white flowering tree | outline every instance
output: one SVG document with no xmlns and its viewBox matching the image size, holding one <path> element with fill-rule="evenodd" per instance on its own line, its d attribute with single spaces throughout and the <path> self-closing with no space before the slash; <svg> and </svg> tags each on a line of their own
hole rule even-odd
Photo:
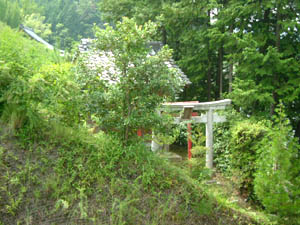
<svg viewBox="0 0 300 225">
<path fill-rule="evenodd" d="M 151 21 L 142 26 L 138 26 L 135 21 L 124 17 L 123 21 L 118 23 L 115 28 L 107 25 L 105 29 L 96 28 L 96 50 L 100 58 L 109 59 L 109 63 L 98 62 L 98 74 L 102 91 L 97 100 L 101 109 L 97 114 L 101 127 L 108 131 L 113 131 L 121 136 L 125 145 L 135 135 L 138 128 L 151 129 L 160 124 L 160 118 L 156 113 L 156 109 L 162 102 L 173 100 L 186 84 L 187 80 L 182 76 L 182 72 L 177 68 L 170 65 L 172 52 L 168 47 L 164 47 L 155 54 L 149 43 L 155 34 L 156 26 Z"/>
</svg>

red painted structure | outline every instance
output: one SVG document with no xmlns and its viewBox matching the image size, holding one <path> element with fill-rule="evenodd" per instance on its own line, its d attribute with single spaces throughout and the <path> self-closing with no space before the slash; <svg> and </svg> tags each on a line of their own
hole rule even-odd
<svg viewBox="0 0 300 225">
<path fill-rule="evenodd" d="M 192 139 L 191 141 L 192 130 L 191 123 L 189 123 L 187 124 L 188 136 L 188 159 L 191 159 L 192 157 L 191 148 L 192 150 Z M 188 106 L 192 104 L 199 103 L 199 101 L 186 101 L 184 102 L 173 102 L 165 103 L 165 105 L 184 105 Z M 190 116 L 190 117 L 197 116 L 198 116 L 198 113 L 196 112 L 192 112 Z"/>
<path fill-rule="evenodd" d="M 188 159 L 191 159 L 192 157 L 191 148 L 192 150 L 192 142 L 191 138 L 192 132 L 192 128 L 191 123 L 189 123 L 187 124 L 188 136 Z M 186 104 L 187 106 L 191 104 L 192 103 L 200 103 L 197 101 L 188 101 L 186 102 L 174 102 L 164 103 L 167 105 L 178 105 Z M 143 135 L 143 133 L 142 129 L 138 129 L 137 131 L 137 135 L 140 137 L 144 136 Z M 198 113 L 196 112 L 192 112 L 190 116 L 190 117 L 197 116 L 198 116 Z"/>
<path fill-rule="evenodd" d="M 138 129 L 137 134 L 140 138 L 142 135 L 142 129 Z"/>
<path fill-rule="evenodd" d="M 192 134 L 192 130 L 191 123 L 189 123 L 187 124 L 188 136 L 188 159 L 191 159 L 192 155 L 191 151 L 192 147 L 192 142 L 191 138 L 190 138 Z M 192 116 L 191 114 L 192 118 L 194 116 L 198 116 L 198 113 L 196 112 L 192 112 Z"/>
<path fill-rule="evenodd" d="M 192 135 L 191 132 L 192 128 L 191 130 L 191 123 L 189 123 L 187 124 L 188 136 L 188 159 L 191 159 L 192 155 L 191 151 L 192 147 L 192 143 L 191 136 Z"/>
</svg>

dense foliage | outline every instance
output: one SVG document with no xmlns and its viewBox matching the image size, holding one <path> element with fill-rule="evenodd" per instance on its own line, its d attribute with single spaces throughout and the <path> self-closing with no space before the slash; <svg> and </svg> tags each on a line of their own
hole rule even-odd
<svg viewBox="0 0 300 225">
<path fill-rule="evenodd" d="M 228 175 L 245 199 L 252 200 L 268 212 L 278 215 L 293 224 L 299 223 L 299 170 L 300 104 L 300 65 L 299 61 L 300 41 L 300 3 L 294 0 L 210 0 L 202 1 L 192 0 L 48 0 L 0 0 L 0 21 L 16 29 L 21 23 L 32 28 L 36 33 L 59 48 L 71 48 L 73 43 L 84 37 L 96 37 L 97 52 L 108 52 L 113 55 L 114 69 L 103 66 L 94 71 L 84 65 L 86 59 L 79 59 L 76 66 L 61 59 L 57 55 L 30 41 L 0 23 L 0 111 L 3 134 L 18 136 L 17 143 L 28 149 L 39 149 L 34 141 L 49 140 L 46 150 L 59 153 L 52 155 L 55 165 L 47 161 L 47 157 L 41 153 L 41 161 L 49 163 L 49 171 L 54 168 L 59 178 L 49 178 L 50 185 L 36 190 L 33 195 L 50 197 L 58 210 L 61 205 L 66 212 L 84 219 L 89 216 L 86 205 L 91 196 L 91 186 L 104 188 L 108 179 L 110 186 L 121 186 L 128 195 L 128 187 L 149 190 L 152 183 L 156 188 L 165 190 L 164 197 L 168 203 L 164 209 L 173 209 L 161 215 L 162 221 L 167 221 L 165 215 L 169 212 L 180 212 L 173 222 L 187 220 L 181 214 L 191 208 L 201 212 L 202 205 L 194 207 L 190 197 L 166 199 L 169 188 L 177 186 L 166 182 L 154 183 L 155 178 L 159 180 L 163 177 L 147 164 L 137 164 L 143 156 L 152 163 L 156 160 L 138 151 L 143 146 L 130 144 L 139 140 L 134 136 L 138 128 L 155 129 L 164 125 L 154 110 L 163 101 L 172 100 L 182 85 L 175 75 L 176 71 L 168 69 L 165 62 L 171 59 L 172 47 L 174 58 L 193 83 L 181 95 L 182 100 L 217 100 L 226 96 L 233 100 L 234 109 L 228 116 L 228 123 L 215 127 L 216 166 L 219 170 Z M 1 218 L 15 216 L 22 210 L 21 204 L 29 193 L 25 184 L 41 185 L 28 175 L 39 168 L 14 161 L 18 153 L 8 154 L 9 142 L 0 143 L 0 169 L 3 176 L 0 199 L 6 207 L 0 207 Z M 127 198 L 120 194 L 116 201 L 111 195 L 105 196 L 109 201 L 111 223 L 140 223 L 131 213 L 144 214 L 136 204 L 141 203 L 140 192 Z M 122 140 L 112 140 L 111 136 L 100 132 L 99 136 L 87 140 L 86 126 L 91 120 L 103 130 Z M 156 55 L 149 57 L 151 50 L 147 44 L 148 40 L 156 40 L 168 45 Z M 194 177 L 205 176 L 202 159 L 192 171 Z M 194 148 L 194 156 L 202 157 L 205 149 L 199 145 Z M 92 28 L 94 23 L 102 27 L 102 20 L 111 24 L 104 29 L 97 28 L 95 36 Z M 143 171 L 141 177 L 133 175 L 135 170 L 122 157 Z M 172 203 L 185 202 L 185 209 L 171 208 Z M 117 82 L 112 85 L 99 78 L 99 74 Z M 123 178 L 135 178 L 124 181 L 109 176 L 107 171 Z M 21 169 L 10 170 L 10 164 L 17 164 Z M 93 169 L 99 169 L 103 174 L 91 175 Z M 120 190 L 106 187 L 112 194 Z M 132 211 L 128 215 L 124 210 L 128 205 Z M 120 173 L 114 173 L 114 168 L 122 168 Z M 30 152 L 28 162 L 35 156 Z M 199 200 L 201 196 L 194 194 L 195 199 Z M 156 203 L 147 207 L 153 209 Z M 154 217 L 153 210 L 148 217 Z M 156 195 L 154 202 L 160 201 Z M 200 138 L 193 143 L 202 142 Z M 127 172 L 131 177 L 123 176 Z M 132 150 L 132 155 L 125 155 Z"/>
<path fill-rule="evenodd" d="M 156 54 L 152 54 L 153 49 L 149 44 L 155 32 L 155 27 L 153 23 L 148 23 L 143 26 L 139 26 L 132 20 L 124 18 L 122 22 L 117 24 L 115 29 L 108 25 L 105 29 L 96 29 L 96 36 L 97 38 L 95 54 L 102 60 L 107 58 L 114 64 L 103 63 L 95 66 L 94 70 L 94 74 L 91 74 L 93 68 L 89 68 L 91 58 L 88 57 L 83 59 L 80 82 L 83 83 L 87 93 L 99 93 L 96 100 L 89 110 L 94 118 L 98 121 L 98 125 L 108 132 L 112 131 L 119 134 L 126 143 L 130 137 L 135 137 L 137 129 L 152 129 L 161 123 L 161 119 L 156 110 L 162 102 L 175 99 L 176 94 L 184 87 L 185 83 L 180 77 L 179 71 L 174 68 L 170 68 L 171 52 L 168 48 L 164 47 Z M 90 70 L 90 75 L 87 79 L 83 78 L 86 70 Z M 87 82 L 91 83 L 92 79 L 94 83 L 93 86 L 87 86 Z"/>
<path fill-rule="evenodd" d="M 12 130 L 19 129 L 26 125 L 33 129 L 37 128 L 38 122 L 41 118 L 60 120 L 69 123 L 78 122 L 79 112 L 78 104 L 80 90 L 72 80 L 71 64 L 66 63 L 58 64 L 56 61 L 56 56 L 54 52 L 48 52 L 42 45 L 34 43 L 14 32 L 10 28 L 1 25 L 0 36 L 1 41 L 0 46 L 0 110 L 2 113 L 2 119 L 10 124 Z"/>
<path fill-rule="evenodd" d="M 300 147 L 292 136 L 292 131 L 289 122 L 286 118 L 282 108 L 277 109 L 279 116 L 276 118 L 274 127 L 270 128 L 262 143 L 262 146 L 259 159 L 257 161 L 257 170 L 255 175 L 254 186 L 255 192 L 258 198 L 269 212 L 278 213 L 283 216 L 295 216 L 299 219 L 300 211 L 299 187 L 300 185 L 300 162 L 299 153 Z"/>
<path fill-rule="evenodd" d="M 21 20 L 21 11 L 17 2 L 13 1 L 1 0 L 0 3 L 0 21 L 4 22 L 5 23 L 14 28 L 19 26 L 18 25 L 20 24 Z"/>
<path fill-rule="evenodd" d="M 4 0 L 0 0 L 0 20 L 14 28 L 17 28 L 21 23 L 33 29 L 35 33 L 39 35 L 46 40 L 58 48 L 63 49 L 71 49 L 73 42 L 77 41 L 81 38 L 93 37 L 93 29 L 94 24 L 100 25 L 102 24 L 97 4 L 99 0 L 54 0 L 50 1 L 32 0 L 14 0 L 10 1 Z"/>
<path fill-rule="evenodd" d="M 105 0 L 100 3 L 100 9 L 104 18 L 114 22 L 121 19 L 120 14 L 135 18 L 141 24 L 150 19 L 157 22 L 160 28 L 159 39 L 174 49 L 174 56 L 193 83 L 186 91 L 182 98 L 189 100 L 193 99 L 202 100 L 220 99 L 227 93 L 232 92 L 229 96 L 242 111 L 249 115 L 258 115 L 266 118 L 270 118 L 281 99 L 286 108 L 286 112 L 298 137 L 300 137 L 299 98 L 299 80 L 300 74 L 299 67 L 299 23 L 300 4 L 296 1 L 291 0 L 281 1 L 243 1 L 239 0 L 197 1 L 184 0 L 178 1 L 137 1 L 127 0 L 123 1 Z"/>
<path fill-rule="evenodd" d="M 1 28 L 0 33 L 1 42 L 0 43 L 0 77 L 1 75 L 0 84 L 0 108 L 3 116 L 8 117 L 5 119 L 10 120 L 12 116 L 15 123 L 11 124 L 12 128 L 21 127 L 23 123 L 29 122 L 30 124 L 29 118 L 34 118 L 35 111 L 29 106 L 33 104 L 36 106 L 41 99 L 39 93 L 35 90 L 39 87 L 34 86 L 34 81 L 32 78 L 42 64 L 50 61 L 45 50 L 40 46 L 33 45 L 32 43 L 13 32 L 7 27 L 0 24 Z"/>
<path fill-rule="evenodd" d="M 260 149 L 264 148 L 259 144 L 265 134 L 265 126 L 261 123 L 254 123 L 248 120 L 244 120 L 231 128 L 231 133 L 232 137 L 230 141 L 230 147 L 231 155 L 230 153 L 231 161 L 231 167 L 233 175 L 235 178 L 241 192 L 245 197 L 255 199 L 254 193 L 253 186 L 254 175 L 256 171 L 256 162 L 259 157 Z"/>
<path fill-rule="evenodd" d="M 220 126 L 216 128 L 217 138 L 214 146 L 216 150 L 216 165 L 218 169 L 228 176 L 231 181 L 238 187 L 242 196 L 248 201 L 254 202 L 258 205 L 262 205 L 268 211 L 279 215 L 290 220 L 292 224 L 298 224 L 299 214 L 299 177 L 300 170 L 299 163 L 299 155 L 300 147 L 295 137 L 294 139 L 289 120 L 284 113 L 283 106 L 281 105 L 276 110 L 277 115 L 275 116 L 273 121 L 257 121 L 256 119 L 242 118 L 237 116 L 235 120 L 229 118 L 229 124 Z M 236 114 L 232 113 L 227 116 L 231 117 Z"/>
<path fill-rule="evenodd" d="M 82 122 L 88 118 L 83 109 L 86 105 L 84 93 L 79 89 L 73 66 L 67 63 L 55 61 L 55 57 L 40 45 L 23 37 L 20 33 L 0 24 L 0 171 L 0 224 L 164 224 L 216 224 L 225 222 L 227 224 L 243 224 L 252 223 L 251 219 L 245 217 L 224 206 L 220 205 L 212 198 L 203 193 L 198 183 L 190 178 L 185 172 L 175 167 L 146 149 L 143 143 L 139 142 L 126 146 L 114 137 L 103 132 L 91 134 Z"/>
</svg>

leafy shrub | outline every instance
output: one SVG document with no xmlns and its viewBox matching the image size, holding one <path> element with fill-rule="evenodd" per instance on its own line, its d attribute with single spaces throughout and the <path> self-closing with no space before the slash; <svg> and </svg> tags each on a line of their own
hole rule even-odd
<svg viewBox="0 0 300 225">
<path fill-rule="evenodd" d="M 254 187 L 255 193 L 264 206 L 269 212 L 276 213 L 282 216 L 300 216 L 300 171 L 299 146 L 293 135 L 289 122 L 282 111 L 282 109 L 278 109 L 277 112 L 279 116 L 275 119 L 276 124 L 268 129 L 268 135 L 264 137 L 260 155 L 257 161 L 257 170 L 255 174 Z"/>
<path fill-rule="evenodd" d="M 231 159 L 231 167 L 232 173 L 239 188 L 242 194 L 246 197 L 253 198 L 253 186 L 254 174 L 256 171 L 256 161 L 259 156 L 260 151 L 257 150 L 261 148 L 261 141 L 266 133 L 266 128 L 264 124 L 260 122 L 255 122 L 248 120 L 243 121 L 239 122 L 232 128 L 231 133 L 232 136 L 230 141 Z"/>
<path fill-rule="evenodd" d="M 73 74 L 71 71 L 71 65 L 67 63 L 61 64 L 55 64 L 54 60 L 47 50 L 38 44 L 22 37 L 19 33 L 15 32 L 4 25 L 4 29 L 0 31 L 0 113 L 2 118 L 9 126 L 11 131 L 19 129 L 25 125 L 31 130 L 38 128 L 42 117 L 47 120 L 55 119 L 70 125 L 80 120 L 80 110 L 78 109 L 81 99 L 80 94 L 80 90 L 73 80 Z"/>
<path fill-rule="evenodd" d="M 205 137 L 202 132 L 201 125 L 198 125 L 193 128 L 192 134 L 190 138 L 191 138 L 193 145 L 192 150 L 191 148 L 192 158 L 190 161 L 191 167 L 191 176 L 196 179 L 200 181 L 202 181 L 210 177 L 211 175 L 211 170 L 207 168 L 206 167 L 206 153 L 207 149 L 205 146 Z"/>
<path fill-rule="evenodd" d="M 275 117 L 275 121 L 265 121 L 257 122 L 257 118 L 247 119 L 238 117 L 237 122 L 231 122 L 235 120 L 230 119 L 228 124 L 218 125 L 215 129 L 216 138 L 214 146 L 216 150 L 216 158 L 217 168 L 226 173 L 238 186 L 244 196 L 256 201 L 264 207 L 268 212 L 275 213 L 281 216 L 285 225 L 288 217 L 290 224 L 299 224 L 300 204 L 299 198 L 300 178 L 300 170 L 299 147 L 290 126 L 289 122 L 284 114 L 281 106 L 276 112 L 278 116 Z"/>
<path fill-rule="evenodd" d="M 17 1 L 14 1 L 0 0 L 0 21 L 1 21 L 14 28 L 18 27 L 19 26 L 21 22 L 21 18 L 22 12 L 19 6 Z"/>
<path fill-rule="evenodd" d="M 40 87 L 36 92 L 41 98 L 40 103 L 38 107 L 40 113 L 44 113 L 47 119 L 54 119 L 64 123 L 69 126 L 73 126 L 75 124 L 79 124 L 82 118 L 87 113 L 83 110 L 84 106 L 84 98 L 80 89 L 80 87 L 75 81 L 75 74 L 72 65 L 68 63 L 61 63 L 59 64 L 50 64 L 42 66 L 38 73 L 34 75 L 30 81 L 35 83 L 35 87 Z"/>
<path fill-rule="evenodd" d="M 266 133 L 267 131 L 265 122 L 258 122 L 253 119 L 252 120 L 243 118 L 236 116 L 236 111 L 230 111 L 227 116 L 228 120 L 228 123 L 220 124 L 216 126 L 214 130 L 215 138 L 214 144 L 215 152 L 215 162 L 218 169 L 230 177 L 230 178 L 240 190 L 241 193 L 244 197 L 256 200 L 253 190 L 254 173 L 256 172 L 256 159 L 258 158 L 260 151 L 261 141 Z"/>
<path fill-rule="evenodd" d="M 231 176 L 232 170 L 231 160 L 232 158 L 232 152 L 231 147 L 232 149 L 232 143 L 231 141 L 233 137 L 232 132 L 234 127 L 236 127 L 238 122 L 239 123 L 245 120 L 245 119 L 242 115 L 242 114 L 231 108 L 226 109 L 228 110 L 222 111 L 228 120 L 224 123 L 218 123 L 214 124 L 213 130 L 214 138 L 214 161 L 216 168 L 220 171 L 224 173 L 224 175 L 228 175 Z"/>
<path fill-rule="evenodd" d="M 230 174 L 231 172 L 231 153 L 230 148 L 231 130 L 229 124 L 227 123 L 225 124 L 221 123 L 214 126 L 214 147 L 213 145 L 214 151 L 214 162 L 217 169 L 225 174 Z"/>
<path fill-rule="evenodd" d="M 256 199 L 253 188 L 254 173 L 256 172 L 256 161 L 260 153 L 261 141 L 268 131 L 264 122 L 257 122 L 253 120 L 239 118 L 237 122 L 231 122 L 236 120 L 231 119 L 228 124 L 223 124 L 219 125 L 214 129 L 215 139 L 214 147 L 215 149 L 215 157 L 216 167 L 221 171 L 228 175 L 237 186 L 244 197 L 254 200 Z"/>
<path fill-rule="evenodd" d="M 156 110 L 162 102 L 169 100 L 173 100 L 178 92 L 182 89 L 186 82 L 184 79 L 181 79 L 179 71 L 173 68 L 169 68 L 166 63 L 171 60 L 172 51 L 165 46 L 155 55 L 150 54 L 152 50 L 147 44 L 155 34 L 156 28 L 155 23 L 149 22 L 142 26 L 138 26 L 133 19 L 123 18 L 122 22 L 118 22 L 115 28 L 107 25 L 105 29 L 96 29 L 96 36 L 97 38 L 96 47 L 100 54 L 110 52 L 113 56 L 111 60 L 114 68 L 107 69 L 107 65 L 99 65 L 98 70 L 104 79 L 98 85 L 102 84 L 103 89 L 102 100 L 105 110 L 98 115 L 102 120 L 102 125 L 108 130 L 115 129 L 126 145 L 130 138 L 136 136 L 136 129 L 140 128 L 151 129 L 160 122 L 160 118 L 157 114 Z"/>
<path fill-rule="evenodd" d="M 45 49 L 38 45 L 34 45 L 31 41 L 25 39 L 18 33 L 13 31 L 5 25 L 4 27 L 0 32 L 0 100 L 2 119 L 6 120 L 10 125 L 11 129 L 20 128 L 22 125 L 27 123 L 33 125 L 35 120 L 37 122 L 37 116 L 32 107 L 32 101 L 39 101 L 39 94 L 33 91 L 29 81 L 30 79 L 42 64 L 51 61 L 45 53 Z"/>
</svg>

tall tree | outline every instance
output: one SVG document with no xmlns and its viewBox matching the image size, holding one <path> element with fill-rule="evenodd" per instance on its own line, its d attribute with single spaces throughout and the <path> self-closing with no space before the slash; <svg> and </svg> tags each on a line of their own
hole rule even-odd
<svg viewBox="0 0 300 225">
<path fill-rule="evenodd" d="M 98 10 L 98 4 L 99 0 L 56 0 L 46 1 L 36 0 L 39 6 L 43 8 L 45 18 L 45 22 L 51 24 L 52 36 L 50 42 L 55 43 L 61 48 L 70 48 L 73 41 L 77 41 L 81 38 L 93 37 L 93 27 L 94 23 L 99 26 L 103 24 L 102 23 L 100 17 L 100 13 Z"/>
<path fill-rule="evenodd" d="M 235 35 L 238 41 L 238 45 L 235 57 L 237 65 L 236 70 L 236 75 L 237 79 L 234 84 L 235 89 L 232 96 L 243 109 L 246 113 L 259 115 L 270 116 L 274 113 L 274 108 L 281 100 L 289 108 L 297 108 L 294 106 L 299 104 L 299 91 L 299 84 L 297 81 L 300 75 L 300 64 L 297 58 L 299 54 L 300 42 L 299 38 L 300 34 L 300 27 L 298 18 L 300 11 L 300 6 L 296 1 L 286 0 L 284 1 L 253 1 L 246 4 L 242 1 L 234 1 L 234 6 L 238 6 L 238 12 L 231 10 L 235 15 L 235 20 L 238 22 Z M 298 116 L 294 117 L 294 111 L 286 111 L 296 130 L 300 121 Z"/>
<path fill-rule="evenodd" d="M 297 134 L 300 134 L 299 106 L 299 54 L 300 42 L 299 2 L 294 0 L 254 0 L 250 1 L 236 0 L 222 0 L 192 1 L 188 0 L 174 1 L 163 1 L 103 0 L 100 8 L 107 19 L 113 23 L 121 19 L 119 15 L 125 15 L 134 18 L 141 24 L 149 19 L 158 23 L 161 29 L 158 39 L 169 45 L 174 51 L 174 56 L 178 63 L 193 83 L 185 92 L 183 98 L 203 100 L 218 99 L 228 92 L 232 92 L 230 96 L 242 111 L 249 115 L 271 117 L 277 104 L 282 100 L 288 109 L 287 113 L 292 122 Z"/>
<path fill-rule="evenodd" d="M 17 1 L 14 1 L 0 0 L 0 21 L 1 21 L 14 28 L 18 27 L 20 25 L 21 21 L 21 11 L 19 5 Z"/>
<path fill-rule="evenodd" d="M 48 39 L 50 36 L 52 32 L 51 31 L 51 24 L 48 24 L 44 23 L 45 17 L 37 13 L 32 13 L 32 14 L 25 16 L 23 24 L 28 27 L 32 28 L 36 34 L 40 35 L 42 38 L 47 40 L 48 42 Z"/>
<path fill-rule="evenodd" d="M 185 84 L 185 80 L 181 79 L 179 71 L 168 67 L 167 63 L 171 57 L 171 49 L 164 47 L 154 55 L 150 52 L 154 50 L 149 47 L 149 42 L 152 38 L 155 31 L 155 27 L 153 23 L 149 22 L 143 26 L 139 26 L 131 19 L 123 18 L 122 21 L 117 23 L 115 29 L 108 25 L 105 29 L 96 29 L 96 35 L 97 39 L 96 46 L 99 54 L 108 57 L 113 64 L 107 70 L 107 64 L 99 65 L 96 76 L 100 87 L 102 87 L 102 99 L 98 100 L 99 104 L 103 104 L 103 112 L 98 115 L 104 127 L 112 129 L 117 130 L 126 145 L 130 138 L 135 136 L 137 128 L 144 128 L 151 129 L 155 127 L 155 124 L 159 124 L 160 118 L 157 114 L 156 109 L 164 100 L 174 100 L 175 96 Z M 99 81 L 98 74 L 99 70 L 103 80 Z"/>
</svg>

